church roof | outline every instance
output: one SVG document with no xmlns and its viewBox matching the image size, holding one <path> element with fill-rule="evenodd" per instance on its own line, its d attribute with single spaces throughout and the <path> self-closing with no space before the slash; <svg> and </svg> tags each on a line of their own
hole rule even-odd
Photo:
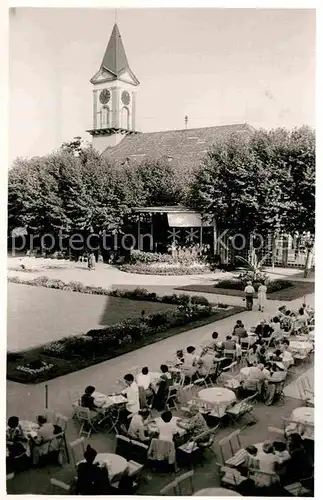
<svg viewBox="0 0 323 500">
<path fill-rule="evenodd" d="M 104 68 L 117 76 L 126 69 L 130 69 L 125 51 L 120 33 L 117 24 L 115 24 L 106 49 L 101 65 L 100 69 Z"/>
<path fill-rule="evenodd" d="M 201 159 L 212 145 L 218 140 L 234 133 L 242 133 L 250 136 L 254 130 L 249 124 L 235 124 L 229 125 L 190 129 L 165 131 L 149 133 L 141 133 L 127 136 L 116 146 L 107 148 L 102 154 L 107 159 L 121 162 L 130 161 L 141 162 L 147 159 L 163 159 L 167 161 L 172 165 L 181 169 L 190 170 L 198 165 Z"/>
</svg>

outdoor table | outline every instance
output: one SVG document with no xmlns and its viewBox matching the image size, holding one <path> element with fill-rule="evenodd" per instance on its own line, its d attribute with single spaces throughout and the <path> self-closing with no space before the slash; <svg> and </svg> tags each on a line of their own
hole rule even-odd
<svg viewBox="0 0 323 500">
<path fill-rule="evenodd" d="M 99 463 L 105 465 L 108 471 L 110 480 L 111 481 L 117 476 L 119 476 L 123 474 L 127 468 L 128 464 L 126 459 L 119 455 L 112 453 L 100 453 L 96 455 L 95 463 Z"/>
<path fill-rule="evenodd" d="M 213 407 L 217 410 L 219 418 L 223 417 L 228 407 L 232 405 L 236 401 L 236 397 L 233 391 L 225 388 L 217 387 L 212 387 L 199 391 L 198 396 L 203 402 L 205 402 Z"/>
<path fill-rule="evenodd" d="M 303 435 L 302 434 L 303 439 L 314 439 L 314 408 L 308 407 L 299 407 L 294 410 L 291 415 L 291 420 L 298 423 L 303 424 L 305 428 Z"/>
<path fill-rule="evenodd" d="M 150 422 L 147 426 L 150 433 L 158 433 L 158 421 L 161 422 L 163 422 L 162 421 L 161 417 L 159 417 L 154 420 Z M 180 437 L 184 436 L 187 432 L 187 430 L 177 426 L 177 421 L 181 419 L 180 418 L 174 416 L 173 418 L 176 424 L 176 428 L 178 433 Z"/>
<path fill-rule="evenodd" d="M 293 341 L 295 340 L 291 341 L 290 342 L 289 348 L 293 355 L 298 353 L 301 354 L 309 354 L 313 349 L 313 344 L 310 342 L 304 341 L 306 342 L 300 341 Z"/>
<path fill-rule="evenodd" d="M 194 496 L 243 496 L 238 493 L 232 490 L 227 489 L 223 488 L 208 488 L 197 491 L 192 495 Z"/>
<path fill-rule="evenodd" d="M 31 421 L 25 420 L 20 420 L 20 424 L 21 428 L 24 433 L 25 434 L 33 438 L 36 438 L 38 433 L 39 427 L 39 425 L 38 424 Z"/>
</svg>

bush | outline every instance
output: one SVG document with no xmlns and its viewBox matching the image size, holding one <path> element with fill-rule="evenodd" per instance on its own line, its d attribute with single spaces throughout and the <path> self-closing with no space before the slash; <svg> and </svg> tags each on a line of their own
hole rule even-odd
<svg viewBox="0 0 323 500">
<path fill-rule="evenodd" d="M 186 275 L 193 275 L 209 273 L 211 272 L 210 268 L 207 264 L 199 265 L 195 265 L 197 264 L 191 266 L 187 265 L 175 264 L 166 264 L 158 266 L 153 266 L 148 264 L 140 263 L 134 264 L 125 264 L 120 266 L 120 270 L 124 272 L 132 273 L 136 274 L 159 275 L 171 275 L 175 276 Z"/>
<path fill-rule="evenodd" d="M 241 281 L 237 279 L 227 279 L 225 280 L 221 280 L 217 282 L 214 286 L 216 288 L 232 289 L 237 290 L 243 290 L 244 287 Z"/>
<path fill-rule="evenodd" d="M 129 262 L 132 263 L 142 263 L 146 264 L 153 263 L 172 263 L 173 261 L 172 256 L 169 254 L 154 253 L 139 251 L 141 250 L 132 250 L 130 256 Z"/>
<path fill-rule="evenodd" d="M 274 281 L 270 281 L 267 286 L 267 290 L 269 293 L 285 289 L 294 286 L 294 283 L 288 280 L 272 280 Z"/>
<path fill-rule="evenodd" d="M 209 306 L 210 304 L 208 300 L 203 296 L 200 296 L 196 295 L 191 297 L 191 303 L 193 304 L 197 304 L 205 306 Z"/>
</svg>

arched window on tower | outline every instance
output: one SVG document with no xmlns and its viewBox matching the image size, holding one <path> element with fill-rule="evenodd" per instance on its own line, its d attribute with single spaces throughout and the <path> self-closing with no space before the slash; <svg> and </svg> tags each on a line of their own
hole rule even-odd
<svg viewBox="0 0 323 500">
<path fill-rule="evenodd" d="M 129 110 L 125 105 L 122 109 L 122 128 L 128 130 L 130 129 L 130 115 Z"/>
<path fill-rule="evenodd" d="M 101 110 L 101 128 L 108 128 L 110 125 L 110 109 L 108 106 L 104 106 Z"/>
</svg>

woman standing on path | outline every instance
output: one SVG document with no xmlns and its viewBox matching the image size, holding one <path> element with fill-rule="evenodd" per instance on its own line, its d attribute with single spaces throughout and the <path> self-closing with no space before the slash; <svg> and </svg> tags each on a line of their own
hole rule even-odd
<svg viewBox="0 0 323 500">
<path fill-rule="evenodd" d="M 266 283 L 261 283 L 258 289 L 258 293 L 257 295 L 258 301 L 258 305 L 259 311 L 263 312 L 267 301 L 267 295 L 266 297 L 267 290 L 267 286 L 264 284 Z"/>
</svg>

